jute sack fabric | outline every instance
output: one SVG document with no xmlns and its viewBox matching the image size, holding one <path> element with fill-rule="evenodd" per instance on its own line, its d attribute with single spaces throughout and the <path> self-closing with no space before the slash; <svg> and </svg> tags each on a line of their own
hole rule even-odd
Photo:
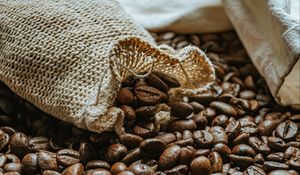
<svg viewBox="0 0 300 175">
<path fill-rule="evenodd" d="M 41 0 L 0 0 L 0 80 L 7 84 L 15 93 L 32 103 L 45 112 L 53 116 L 82 128 L 97 132 L 111 131 L 116 121 L 122 120 L 123 112 L 118 108 L 114 107 L 114 99 L 123 79 L 132 74 L 139 77 L 147 76 L 152 70 L 159 71 L 179 80 L 181 87 L 171 90 L 170 95 L 197 93 L 207 88 L 214 80 L 214 71 L 210 62 L 203 52 L 195 47 L 189 46 L 176 53 L 167 47 L 157 47 L 152 37 L 142 28 L 134 23 L 115 0 L 53 0 L 49 1 Z"/>
</svg>

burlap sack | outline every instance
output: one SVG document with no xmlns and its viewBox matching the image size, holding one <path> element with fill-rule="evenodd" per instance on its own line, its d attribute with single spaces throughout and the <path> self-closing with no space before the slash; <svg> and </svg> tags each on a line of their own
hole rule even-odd
<svg viewBox="0 0 300 175">
<path fill-rule="evenodd" d="M 81 128 L 97 132 L 110 131 L 117 119 L 122 120 L 123 112 L 119 109 L 113 106 L 115 97 L 122 80 L 131 74 L 142 77 L 154 70 L 162 72 L 179 80 L 181 84 L 180 88 L 170 90 L 172 95 L 179 93 L 196 93 L 208 87 L 214 81 L 214 71 L 210 62 L 202 51 L 192 46 L 186 47 L 178 53 L 169 53 L 172 49 L 159 49 L 149 34 L 131 20 L 115 0 L 53 0 L 49 1 L 43 0 L 0 0 L 0 80 L 6 83 L 14 92 L 35 105 L 45 112 L 65 121 L 72 123 Z M 144 75 L 138 74 L 148 72 Z"/>
</svg>

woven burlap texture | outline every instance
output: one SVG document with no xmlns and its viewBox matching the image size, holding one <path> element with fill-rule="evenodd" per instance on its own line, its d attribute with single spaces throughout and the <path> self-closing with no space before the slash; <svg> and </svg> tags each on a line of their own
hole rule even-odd
<svg viewBox="0 0 300 175">
<path fill-rule="evenodd" d="M 179 52 L 175 52 L 170 49 L 161 49 L 157 47 L 152 37 L 142 28 L 134 23 L 115 0 L 53 0 L 49 1 L 41 0 L 0 0 L 0 80 L 7 84 L 14 92 L 47 113 L 53 116 L 82 128 L 97 132 L 111 131 L 117 119 L 122 120 L 123 113 L 120 109 L 113 106 L 115 97 L 121 83 L 128 75 L 149 72 L 154 70 L 165 73 L 179 80 L 182 86 L 171 90 L 170 95 L 186 93 L 197 93 L 211 85 L 214 80 L 214 71 L 210 62 L 202 51 L 192 46 L 188 46 Z"/>
</svg>

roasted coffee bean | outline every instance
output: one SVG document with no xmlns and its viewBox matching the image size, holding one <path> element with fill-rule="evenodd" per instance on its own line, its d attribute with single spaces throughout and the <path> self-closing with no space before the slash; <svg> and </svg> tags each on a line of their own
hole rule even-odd
<svg viewBox="0 0 300 175">
<path fill-rule="evenodd" d="M 9 144 L 10 144 L 11 153 L 15 154 L 16 155 L 21 158 L 22 158 L 28 153 L 29 153 L 28 141 L 28 137 L 23 133 L 19 132 L 16 132 L 11 136 Z"/>
<path fill-rule="evenodd" d="M 80 162 L 85 163 L 89 162 L 88 161 L 96 159 L 97 151 L 95 147 L 91 144 L 86 142 L 82 142 L 80 143 L 79 152 Z"/>
<path fill-rule="evenodd" d="M 221 156 L 216 152 L 214 151 L 210 153 L 208 157 L 209 161 L 210 159 L 211 167 L 211 173 L 221 173 L 223 168 L 223 162 Z"/>
<path fill-rule="evenodd" d="M 82 174 L 84 170 L 84 166 L 80 163 L 75 163 L 77 164 L 74 164 L 66 168 L 61 174 L 62 175 L 68 175 L 72 174 L 73 175 L 80 175 Z"/>
<path fill-rule="evenodd" d="M 171 132 L 176 132 L 174 131 L 183 132 L 185 130 L 187 130 L 194 131 L 196 128 L 197 127 L 196 122 L 190 119 L 182 119 L 180 120 L 174 120 L 168 124 L 168 131 Z"/>
<path fill-rule="evenodd" d="M 88 170 L 83 173 L 85 175 L 99 175 L 97 174 L 102 175 L 112 175 L 109 170 L 101 168 L 97 168 L 97 169 Z"/>
<path fill-rule="evenodd" d="M 196 156 L 195 157 L 203 156 L 207 157 L 210 153 L 210 150 L 208 149 L 198 149 L 196 152 Z"/>
<path fill-rule="evenodd" d="M 155 127 L 154 123 L 150 122 L 146 123 L 141 126 L 137 125 L 133 128 L 133 132 L 138 135 L 144 138 L 147 138 L 152 137 L 156 134 Z"/>
<path fill-rule="evenodd" d="M 207 125 L 208 121 L 206 117 L 207 116 L 202 115 L 203 113 L 204 112 L 200 112 L 199 114 L 194 115 L 191 119 L 196 122 L 197 126 L 197 128 L 202 129 L 204 129 Z"/>
<path fill-rule="evenodd" d="M 257 128 L 257 130 L 260 135 L 264 135 L 268 136 L 272 134 L 273 130 L 275 129 L 277 125 L 275 121 L 271 120 L 265 120 L 259 124 Z"/>
<path fill-rule="evenodd" d="M 214 126 L 210 128 L 210 133 L 212 134 L 213 138 L 213 144 L 221 143 L 228 144 L 228 138 L 223 128 L 219 126 Z"/>
<path fill-rule="evenodd" d="M 271 172 L 267 174 L 270 175 L 291 175 L 293 174 L 286 170 L 273 170 L 275 171 L 271 171 Z"/>
<path fill-rule="evenodd" d="M 183 175 L 187 175 L 189 173 L 189 169 L 187 165 L 178 165 L 168 170 L 164 171 L 165 175 L 179 175 L 177 174 Z M 163 175 L 162 173 L 161 175 Z"/>
<path fill-rule="evenodd" d="M 252 121 L 240 120 L 241 127 L 241 131 L 247 133 L 251 134 L 249 135 L 254 135 L 257 131 L 257 125 L 253 122 Z"/>
<path fill-rule="evenodd" d="M 7 149 L 7 145 L 8 145 L 10 139 L 9 135 L 1 130 L 0 131 L 0 151 L 3 152 Z"/>
<path fill-rule="evenodd" d="M 251 165 L 253 166 L 249 166 L 244 172 L 243 175 L 267 175 L 263 169 L 257 166 Z"/>
<path fill-rule="evenodd" d="M 266 114 L 265 119 L 266 120 L 273 120 L 277 122 L 275 123 L 279 123 L 282 122 L 286 119 L 286 115 L 282 115 L 282 113 L 280 112 L 273 112 Z"/>
<path fill-rule="evenodd" d="M 134 162 L 141 158 L 140 148 L 139 150 L 139 148 L 135 148 L 135 149 L 130 150 L 121 161 L 127 165 L 129 165 Z"/>
<path fill-rule="evenodd" d="M 232 118 L 231 119 L 230 117 L 229 122 L 226 128 L 225 129 L 226 134 L 230 140 L 236 138 L 240 132 L 241 130 L 241 126 L 240 122 Z"/>
<path fill-rule="evenodd" d="M 29 146 L 30 150 L 34 151 L 35 152 L 39 150 L 48 150 L 50 147 L 49 143 L 49 139 L 45 137 L 34 137 L 30 139 L 29 142 Z"/>
<path fill-rule="evenodd" d="M 111 168 L 111 171 L 112 175 L 116 175 L 121 172 L 124 171 L 126 171 L 128 167 L 123 163 L 121 162 L 117 162 L 113 164 Z"/>
<path fill-rule="evenodd" d="M 65 167 L 67 167 L 80 162 L 80 155 L 78 151 L 71 149 L 63 149 L 57 152 L 57 162 L 61 165 Z"/>
<path fill-rule="evenodd" d="M 123 110 L 125 117 L 125 119 L 130 120 L 132 120 L 136 118 L 136 114 L 134 109 L 130 106 L 126 105 L 122 105 L 121 108 Z"/>
<path fill-rule="evenodd" d="M 129 171 L 123 171 L 117 174 L 118 175 L 135 175 L 133 172 Z"/>
<path fill-rule="evenodd" d="M 213 142 L 214 137 L 213 136 L 210 132 L 203 130 L 198 130 L 194 132 L 194 136 L 195 146 L 198 148 L 206 148 L 210 147 L 210 146 Z"/>
<path fill-rule="evenodd" d="M 130 166 L 128 169 L 128 170 L 133 172 L 136 175 L 150 175 L 154 173 L 154 171 L 150 168 L 151 167 L 145 164 L 138 164 L 136 165 Z"/>
<path fill-rule="evenodd" d="M 2 131 L 10 136 L 14 134 L 16 131 L 14 128 L 7 126 L 1 126 L 0 128 L 1 132 L 0 130 L 0 133 L 3 133 L 1 131 Z M 293 120 L 292 117 L 291 120 Z"/>
<path fill-rule="evenodd" d="M 7 160 L 6 156 L 4 155 L 6 154 L 0 153 L 0 167 L 3 167 Z"/>
<path fill-rule="evenodd" d="M 158 161 L 159 167 L 162 170 L 168 169 L 172 167 L 176 164 L 180 157 L 181 151 L 181 147 L 177 145 L 172 145 L 168 147 L 162 152 L 162 153 L 159 158 L 159 163 Z"/>
<path fill-rule="evenodd" d="M 5 156 L 7 160 L 7 162 L 21 163 L 20 159 L 15 155 L 13 154 L 5 154 Z"/>
<path fill-rule="evenodd" d="M 126 134 L 121 135 L 119 138 L 121 143 L 127 147 L 128 148 L 134 148 L 138 147 L 143 140 L 143 138 L 137 135 L 133 134 L 126 133 Z"/>
<path fill-rule="evenodd" d="M 142 119 L 147 119 L 154 116 L 156 112 L 157 108 L 154 106 L 142 106 L 144 107 L 140 107 L 135 110 L 137 116 Z"/>
<path fill-rule="evenodd" d="M 183 118 L 187 117 L 188 116 L 193 112 L 193 108 L 190 104 L 183 102 L 171 102 L 168 104 L 171 108 L 171 114 L 176 117 Z"/>
<path fill-rule="evenodd" d="M 164 150 L 166 146 L 166 143 L 159 139 L 155 138 L 149 138 L 151 139 L 147 139 L 142 142 L 141 142 L 140 146 L 140 150 L 143 155 L 147 157 L 155 158 L 159 156 Z"/>
<path fill-rule="evenodd" d="M 237 145 L 232 148 L 232 154 L 243 156 L 254 157 L 256 153 L 255 152 L 251 147 L 245 144 L 239 144 L 241 145 Z"/>
<path fill-rule="evenodd" d="M 169 88 L 167 84 L 156 75 L 153 73 L 152 73 L 148 75 L 145 80 L 146 80 L 147 84 L 149 84 L 149 85 L 154 87 L 162 91 L 167 92 Z"/>
<path fill-rule="evenodd" d="M 267 155 L 266 159 L 267 157 L 267 160 L 271 161 L 280 162 L 282 162 L 283 161 L 284 153 L 280 152 L 275 152 L 277 153 L 274 153 Z"/>
<path fill-rule="evenodd" d="M 255 92 L 254 92 L 250 90 L 246 90 L 242 91 L 239 93 L 239 97 L 245 99 L 254 99 L 256 96 Z"/>
<path fill-rule="evenodd" d="M 296 157 L 300 156 L 300 149 L 298 148 L 296 148 L 291 146 L 287 148 L 284 153 L 284 160 L 287 160 L 291 158 L 292 157 Z"/>
<path fill-rule="evenodd" d="M 262 154 L 265 155 L 269 154 L 271 150 L 268 145 L 264 143 L 259 139 L 256 137 L 250 137 L 249 139 L 249 143 L 252 148 L 257 152 Z"/>
<path fill-rule="evenodd" d="M 13 162 L 5 164 L 3 168 L 5 170 L 3 171 L 10 172 L 17 172 L 21 174 L 22 174 L 22 164 L 20 163 L 16 163 Z"/>
<path fill-rule="evenodd" d="M 231 106 L 230 105 L 223 102 L 213 101 L 215 102 L 210 103 L 210 107 L 214 108 L 215 109 L 221 113 L 222 114 L 229 115 L 227 116 L 237 117 L 238 113 L 236 110 L 237 109 L 235 109 Z"/>
<path fill-rule="evenodd" d="M 249 140 L 250 136 L 250 134 L 248 133 L 241 132 L 231 143 L 232 145 L 236 145 L 247 142 Z"/>
<path fill-rule="evenodd" d="M 208 175 L 210 174 L 211 166 L 209 159 L 203 156 L 201 156 L 196 158 L 191 162 L 190 167 L 191 171 L 191 175 Z"/>
<path fill-rule="evenodd" d="M 89 161 L 85 166 L 85 169 L 89 170 L 90 169 L 96 169 L 101 168 L 109 170 L 111 168 L 109 164 L 110 163 L 105 162 L 107 161 L 99 160 L 91 160 L 93 161 Z"/>
<path fill-rule="evenodd" d="M 212 122 L 212 126 L 219 126 L 224 128 L 228 125 L 229 121 L 228 117 L 225 115 L 218 115 L 220 116 L 216 116 L 213 120 Z"/>
<path fill-rule="evenodd" d="M 270 161 L 266 161 L 264 164 L 264 170 L 268 172 L 275 170 L 288 170 L 289 168 L 289 166 L 284 163 Z"/>
<path fill-rule="evenodd" d="M 254 163 L 256 164 L 263 165 L 264 161 L 265 161 L 263 155 L 259 153 L 260 154 L 257 154 L 254 158 Z"/>
<path fill-rule="evenodd" d="M 182 134 L 182 139 L 184 140 L 188 139 L 193 138 L 193 133 L 189 130 L 184 130 Z"/>
<path fill-rule="evenodd" d="M 282 151 L 286 149 L 287 148 L 287 144 L 281 139 L 277 137 L 268 137 L 268 144 L 271 149 L 278 150 L 282 150 Z"/>
<path fill-rule="evenodd" d="M 121 88 L 118 92 L 117 96 L 117 100 L 120 104 L 125 105 L 129 105 L 133 103 L 134 97 L 133 93 L 127 88 Z"/>
<path fill-rule="evenodd" d="M 214 98 L 216 98 L 212 92 L 205 92 L 200 94 L 194 95 L 189 96 L 189 97 L 191 101 L 195 101 L 201 104 L 208 104 L 214 100 L 216 99 Z"/>
<path fill-rule="evenodd" d="M 24 173 L 29 174 L 38 174 L 39 172 L 38 162 L 37 155 L 36 153 L 30 153 L 26 155 L 25 155 L 22 160 L 22 166 Z"/>
<path fill-rule="evenodd" d="M 291 168 L 298 171 L 299 173 L 300 169 L 300 156 L 296 157 L 293 157 L 285 163 L 287 164 L 290 168 Z"/>
<path fill-rule="evenodd" d="M 231 154 L 230 153 L 229 158 L 234 164 L 242 169 L 244 169 L 248 167 L 253 164 L 254 160 L 252 157 L 244 156 L 242 156 Z"/>
<path fill-rule="evenodd" d="M 159 72 L 153 72 L 153 74 L 154 74 L 158 77 L 165 83 L 169 86 L 172 87 L 178 87 L 180 86 L 180 82 L 176 79 L 166 74 Z"/>
<path fill-rule="evenodd" d="M 42 175 L 61 175 L 59 172 L 51 170 L 45 170 L 47 171 L 43 171 Z"/>
<path fill-rule="evenodd" d="M 138 86 L 137 88 L 136 86 L 135 93 L 137 98 L 139 102 L 143 105 L 155 105 L 159 103 L 162 100 L 163 92 L 162 92 L 155 88 L 148 86 Z"/>
<path fill-rule="evenodd" d="M 52 170 L 56 171 L 58 168 L 58 164 L 57 162 L 55 153 L 50 152 L 46 151 L 41 151 L 37 153 L 37 158 L 38 166 L 42 171 L 47 170 Z"/>
<path fill-rule="evenodd" d="M 189 165 L 191 162 L 196 156 L 196 151 L 192 146 L 189 146 L 181 148 L 181 151 L 179 160 L 179 164 L 184 164 Z"/>
<path fill-rule="evenodd" d="M 124 145 L 120 144 L 113 144 L 111 145 L 107 148 L 105 153 L 105 157 L 108 162 L 112 163 L 116 162 L 120 160 L 126 155 L 127 151 L 127 149 Z"/>
<path fill-rule="evenodd" d="M 212 149 L 212 151 L 218 152 L 223 159 L 225 159 L 231 154 L 231 150 L 230 149 L 226 144 L 222 143 L 218 143 L 217 145 L 216 143 Z"/>
<path fill-rule="evenodd" d="M 283 122 L 278 125 L 276 129 L 276 134 L 281 138 L 286 141 L 292 140 L 296 135 L 298 131 L 298 127 L 297 127 L 296 123 L 293 122 L 288 120 L 288 121 Z"/>
<path fill-rule="evenodd" d="M 201 104 L 197 102 L 191 102 L 189 103 L 193 108 L 193 112 L 196 114 L 200 112 L 206 108 Z"/>
</svg>

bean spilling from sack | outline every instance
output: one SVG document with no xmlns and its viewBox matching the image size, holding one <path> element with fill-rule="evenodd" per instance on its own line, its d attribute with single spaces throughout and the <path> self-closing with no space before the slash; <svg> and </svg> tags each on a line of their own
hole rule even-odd
<svg viewBox="0 0 300 175">
<path fill-rule="evenodd" d="M 283 175 L 297 175 L 300 170 L 300 113 L 291 109 L 278 106 L 270 94 L 264 81 L 250 61 L 236 34 L 231 32 L 217 34 L 187 35 L 176 35 L 172 33 L 152 34 L 158 44 L 166 44 L 176 49 L 180 49 L 188 45 L 194 45 L 205 51 L 213 63 L 217 77 L 215 84 L 209 90 L 199 94 L 185 96 L 179 100 L 170 99 L 167 91 L 171 88 L 180 86 L 177 80 L 156 71 L 144 79 L 138 79 L 132 76 L 123 82 L 116 99 L 115 105 L 123 110 L 125 116 L 123 124 L 117 127 L 117 132 L 93 133 L 76 127 L 47 115 L 14 94 L 2 83 L 0 91 L 0 174 L 12 175 L 27 174 L 60 175 L 79 174 L 91 175 L 95 174 L 108 175 L 193 175 L 219 174 L 250 175 L 256 174 Z"/>
</svg>

